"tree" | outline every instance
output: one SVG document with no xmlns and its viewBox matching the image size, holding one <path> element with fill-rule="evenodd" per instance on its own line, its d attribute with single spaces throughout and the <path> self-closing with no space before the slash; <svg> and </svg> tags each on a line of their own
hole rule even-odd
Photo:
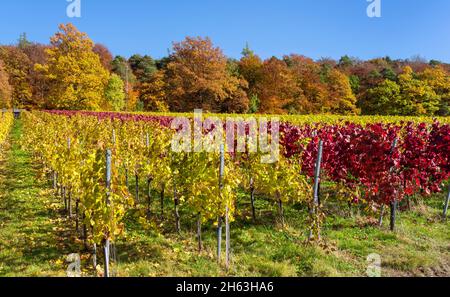
<svg viewBox="0 0 450 297">
<path fill-rule="evenodd" d="M 141 83 L 150 81 L 153 75 L 157 70 L 157 68 L 155 62 L 151 57 L 147 55 L 143 56 L 136 54 L 132 56 L 131 56 L 128 62 L 132 70 L 134 75 L 137 79 Z"/>
<path fill-rule="evenodd" d="M 363 114 L 368 115 L 376 114 L 381 115 L 395 115 L 400 114 L 401 110 L 400 106 L 403 105 L 401 98 L 401 93 L 400 86 L 395 82 L 387 79 L 377 86 L 373 88 L 369 89 L 364 99 L 360 102 Z"/>
<path fill-rule="evenodd" d="M 298 55 L 284 56 L 284 60 L 294 75 L 298 86 L 301 90 L 301 95 L 296 101 L 296 108 L 297 113 L 326 113 L 349 114 L 356 114 L 359 112 L 356 106 L 356 98 L 353 93 L 351 81 L 348 76 L 338 70 L 334 64 L 323 61 L 319 63 L 314 62 L 312 59 Z"/>
<path fill-rule="evenodd" d="M 248 98 L 242 91 L 244 84 L 237 78 L 229 74 L 227 67 L 227 59 L 219 48 L 213 46 L 212 41 L 208 38 L 204 39 L 199 37 L 195 38 L 187 37 L 184 41 L 174 44 L 170 62 L 167 66 L 165 73 L 165 77 L 168 102 L 171 110 L 176 111 L 191 111 L 196 108 L 200 108 L 212 112 L 219 112 L 231 105 L 225 103 L 239 101 L 239 106 L 248 106 Z"/>
<path fill-rule="evenodd" d="M 45 98 L 47 98 L 49 91 L 45 75 L 41 71 L 37 71 L 34 66 L 35 64 L 39 64 L 43 65 L 47 63 L 47 58 L 46 51 L 49 47 L 49 46 L 37 43 L 28 42 L 26 46 L 21 46 L 21 50 L 26 54 L 30 62 L 28 80 L 31 88 L 32 94 L 31 103 L 29 107 L 36 108 L 41 108 L 45 106 Z"/>
<path fill-rule="evenodd" d="M 125 100 L 124 83 L 120 77 L 116 74 L 112 74 L 109 80 L 105 90 L 105 96 L 108 104 L 108 108 L 109 108 L 115 111 L 122 111 L 125 106 Z"/>
<path fill-rule="evenodd" d="M 386 79 L 393 80 L 391 81 L 396 81 L 397 77 L 397 75 L 391 67 L 389 67 L 382 70 L 381 75 Z"/>
<path fill-rule="evenodd" d="M 329 112 L 329 108 L 326 103 L 328 96 L 327 84 L 323 80 L 321 74 L 323 66 L 306 57 L 298 55 L 284 56 L 284 60 L 291 70 L 295 77 L 296 82 L 298 86 L 302 91 L 305 100 L 300 101 L 296 111 L 301 114 L 318 113 L 324 113 Z M 321 64 L 325 66 L 329 64 Z"/>
<path fill-rule="evenodd" d="M 120 76 L 123 81 L 132 84 L 136 83 L 137 80 L 132 71 L 127 59 L 121 56 L 116 56 L 111 63 L 112 67 L 112 72 L 115 73 Z"/>
<path fill-rule="evenodd" d="M 338 70 L 337 69 L 333 69 L 329 71 L 326 79 L 328 86 L 328 106 L 331 113 L 350 115 L 354 115 L 360 112 L 356 106 L 356 98 L 352 91 L 352 90 L 349 78 Z"/>
<path fill-rule="evenodd" d="M 46 104 L 46 108 L 57 109 L 74 109 L 97 110 L 106 104 L 104 96 L 104 91 L 109 79 L 109 73 L 101 64 L 99 56 L 93 52 L 93 43 L 85 33 L 81 33 L 71 24 L 59 26 L 60 31 L 55 34 L 51 39 L 51 48 L 47 50 L 48 59 L 48 63 L 44 65 L 37 64 L 37 68 L 45 73 L 50 90 Z"/>
<path fill-rule="evenodd" d="M 402 100 L 404 104 L 401 108 L 401 115 L 412 115 L 416 116 L 425 115 L 434 115 L 439 110 L 440 98 L 433 89 L 426 81 L 422 81 L 414 77 L 413 69 L 408 66 L 404 68 L 402 75 L 401 73 L 398 78 L 401 89 Z"/>
<path fill-rule="evenodd" d="M 250 97 L 249 104 L 249 108 L 248 112 L 252 114 L 257 112 L 259 110 L 260 106 L 260 101 L 258 97 L 259 96 L 255 94 Z"/>
<path fill-rule="evenodd" d="M 339 61 L 338 66 L 344 68 L 350 67 L 354 65 L 354 60 L 347 55 L 343 56 L 342 56 Z"/>
<path fill-rule="evenodd" d="M 450 77 L 443 67 L 438 64 L 436 66 L 427 68 L 423 72 L 418 74 L 418 78 L 423 81 L 434 90 L 434 91 L 440 98 L 439 110 L 438 110 L 437 114 L 442 116 L 446 116 L 450 114 L 450 108 L 449 110 L 450 102 Z"/>
<path fill-rule="evenodd" d="M 238 63 L 238 70 L 241 76 L 247 81 L 248 85 L 248 89 L 247 94 L 248 98 L 252 98 L 251 111 L 252 113 L 257 112 L 260 106 L 259 103 L 257 85 L 261 82 L 262 78 L 262 72 L 263 62 L 259 56 L 255 55 L 253 51 L 249 49 L 248 45 L 244 49 L 242 53 L 243 56 Z"/>
<path fill-rule="evenodd" d="M 18 48 L 22 50 L 23 50 L 32 44 L 29 40 L 28 42 L 27 34 L 26 33 L 22 33 L 19 38 L 17 44 Z"/>
<path fill-rule="evenodd" d="M 5 65 L 4 65 L 9 77 L 9 83 L 12 88 L 12 93 L 11 97 L 13 106 L 19 108 L 32 108 L 34 104 L 32 100 L 32 89 L 30 85 L 28 75 L 30 72 L 30 61 L 26 54 L 23 53 L 18 47 L 12 46 L 0 47 L 0 59 L 4 61 Z"/>
<path fill-rule="evenodd" d="M 427 81 L 416 78 L 411 67 L 406 66 L 403 71 L 398 77 L 398 83 L 387 79 L 382 83 L 375 87 L 369 89 L 362 103 L 363 114 L 398 115 L 409 116 L 434 115 L 439 109 L 440 97 Z"/>
<path fill-rule="evenodd" d="M 113 58 L 112 54 L 106 46 L 102 44 L 98 44 L 98 43 L 93 47 L 93 51 L 99 56 L 101 63 L 105 69 L 111 71 L 112 65 L 111 65 Z"/>
<path fill-rule="evenodd" d="M 164 71 L 158 71 L 152 76 L 151 81 L 140 84 L 139 89 L 139 99 L 144 105 L 144 109 L 148 111 L 159 111 L 163 112 L 168 111 L 168 107 L 166 95 L 166 85 L 164 79 Z"/>
<path fill-rule="evenodd" d="M 126 97 L 126 110 L 135 110 L 138 102 L 139 93 L 136 89 L 141 87 L 136 83 L 138 83 L 137 79 L 134 74 L 126 58 L 120 56 L 116 56 L 111 63 L 112 67 L 112 72 L 118 74 L 125 84 L 124 86 Z"/>
<path fill-rule="evenodd" d="M 260 103 L 260 112 L 263 113 L 279 114 L 292 113 L 298 113 L 298 109 L 304 100 L 301 89 L 297 85 L 296 80 L 293 74 L 290 70 L 285 62 L 274 57 L 264 61 L 261 71 L 262 79 L 256 86 Z"/>
<path fill-rule="evenodd" d="M 7 72 L 6 71 L 4 64 L 2 60 L 0 60 L 0 108 L 11 108 L 11 94 L 12 92 L 11 87 L 9 83 L 9 77 Z"/>
</svg>

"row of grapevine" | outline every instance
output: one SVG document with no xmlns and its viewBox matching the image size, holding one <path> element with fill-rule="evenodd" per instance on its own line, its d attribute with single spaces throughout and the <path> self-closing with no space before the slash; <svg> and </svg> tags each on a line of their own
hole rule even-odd
<svg viewBox="0 0 450 297">
<path fill-rule="evenodd" d="M 157 215 L 151 212 L 153 200 L 152 192 L 159 191 L 162 212 L 160 217 L 164 217 L 163 204 L 167 198 L 172 199 L 175 228 L 177 232 L 181 232 L 181 220 L 179 208 L 186 208 L 195 216 L 199 227 L 198 232 L 199 246 L 201 250 L 201 224 L 210 221 L 228 222 L 233 221 L 234 205 L 238 183 L 236 169 L 229 154 L 199 153 L 174 153 L 171 149 L 172 130 L 164 127 L 155 122 L 110 120 L 76 115 L 70 117 L 53 115 L 43 112 L 23 113 L 24 128 L 26 132 L 23 144 L 43 165 L 49 175 L 53 177 L 58 194 L 62 197 L 67 215 L 76 221 L 76 228 L 85 241 L 95 249 L 99 245 L 105 246 L 105 268 L 108 261 L 109 243 L 114 243 L 123 233 L 123 219 L 127 211 L 134 211 L 140 216 L 140 220 L 154 225 Z M 139 195 L 139 178 L 145 178 L 147 185 L 146 198 Z M 129 182 L 131 176 L 135 176 L 136 184 L 136 193 L 131 193 Z M 220 163 L 224 164 L 220 171 Z"/>
<path fill-rule="evenodd" d="M 427 195 L 441 191 L 440 186 L 449 176 L 449 124 L 445 124 L 448 118 L 439 118 L 445 123 L 441 125 L 436 119 L 426 118 L 385 117 L 358 117 L 358 123 L 339 121 L 337 117 L 321 116 L 302 116 L 303 125 L 299 125 L 286 122 L 281 126 L 283 148 L 286 157 L 291 158 L 296 155 L 300 160 L 290 162 L 291 166 L 298 161 L 304 166 L 304 173 L 312 177 L 316 159 L 319 138 L 324 140 L 324 160 L 325 178 L 335 182 L 342 186 L 350 196 L 352 202 L 357 202 L 363 193 L 365 199 L 380 204 L 395 204 L 405 197 L 418 193 Z M 145 121 L 155 121 L 169 128 L 171 119 L 169 116 L 163 116 L 136 114 L 100 113 L 87 113 L 82 114 L 96 116 L 102 118 L 117 118 L 122 120 Z M 376 119 L 383 123 L 373 123 Z M 330 121 L 340 123 L 331 125 Z M 305 146 L 305 140 L 310 142 Z M 416 157 L 410 158 L 413 153 Z M 420 119 L 424 121 L 417 123 Z"/>
<path fill-rule="evenodd" d="M 3 111 L 1 112 L 0 123 L 0 145 L 4 142 L 10 130 L 13 123 L 13 115 L 11 112 Z"/>
<path fill-rule="evenodd" d="M 206 151 L 197 153 L 175 152 L 171 149 L 171 141 L 176 128 L 171 127 L 172 118 L 168 116 L 133 114 L 54 111 L 24 113 L 24 122 L 27 133 L 26 145 L 52 174 L 63 197 L 70 217 L 72 217 L 71 200 L 76 202 L 74 219 L 85 225 L 83 236 L 92 244 L 97 245 L 115 241 L 123 232 L 123 217 L 128 210 L 137 212 L 142 222 L 153 224 L 158 220 L 164 219 L 164 201 L 170 199 L 173 203 L 173 220 L 176 231 L 180 232 L 181 226 L 180 207 L 197 221 L 198 249 L 202 248 L 201 225 L 213 221 L 218 227 L 218 254 L 220 255 L 222 221 L 233 221 L 236 211 L 237 190 L 242 189 L 249 193 L 254 218 L 255 216 L 254 196 L 255 190 L 270 198 L 278 207 L 279 224 L 284 225 L 283 206 L 288 203 L 306 202 L 311 210 L 316 209 L 313 198 L 313 181 L 320 142 L 322 154 L 322 180 L 333 181 L 337 193 L 353 204 L 362 200 L 377 205 L 390 205 L 394 215 L 397 203 L 406 197 L 418 193 L 424 195 L 441 191 L 441 184 L 450 177 L 450 129 L 448 124 L 403 122 L 397 124 L 383 123 L 367 124 L 343 123 L 337 124 L 309 123 L 300 125 L 284 122 L 280 125 L 281 139 L 281 155 L 277 163 L 269 164 L 261 163 L 261 153 L 223 153 L 223 170 L 220 170 L 221 154 Z M 319 211 L 311 212 L 310 233 L 318 238 L 322 215 Z M 156 202 L 155 192 L 160 194 L 161 214 L 152 213 L 152 204 Z M 111 158 L 111 187 L 106 180 L 107 152 Z M 146 188 L 145 195 L 140 195 L 140 187 L 145 179 Z M 132 192 L 129 182 L 132 175 L 136 183 L 135 188 Z"/>
<path fill-rule="evenodd" d="M 393 212 L 398 202 L 417 193 L 425 196 L 442 191 L 441 185 L 450 177 L 450 125 L 436 122 L 429 124 L 422 123 L 416 124 L 409 122 L 401 125 L 385 124 L 368 124 L 364 126 L 350 123 L 344 126 L 334 125 L 321 126 L 307 125 L 299 127 L 287 123 L 283 128 L 285 132 L 284 146 L 288 155 L 301 155 L 304 168 L 308 175 L 312 176 L 314 169 L 314 161 L 317 155 L 317 144 L 320 138 L 324 143 L 322 164 L 325 174 L 324 178 L 343 186 L 350 202 L 356 203 L 361 199 L 381 205 L 390 205 Z M 298 141 L 311 136 L 312 141 L 305 146 L 295 145 Z M 391 221 L 392 230 L 395 222 Z"/>
</svg>

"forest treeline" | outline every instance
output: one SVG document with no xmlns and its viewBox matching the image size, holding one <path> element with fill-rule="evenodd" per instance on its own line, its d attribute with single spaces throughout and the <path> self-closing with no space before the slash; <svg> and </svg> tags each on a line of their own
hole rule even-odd
<svg viewBox="0 0 450 297">
<path fill-rule="evenodd" d="M 198 107 L 206 111 L 226 113 L 328 114 L 399 115 L 450 115 L 450 65 L 435 60 L 427 61 L 419 57 L 406 60 L 393 60 L 388 57 L 378 58 L 366 61 L 346 56 L 337 61 L 325 57 L 316 61 L 305 56 L 294 54 L 263 60 L 246 45 L 239 60 L 226 57 L 220 48 L 216 47 L 209 38 L 189 37 L 180 42 L 174 43 L 169 55 L 161 59 L 136 54 L 128 58 L 112 55 L 106 46 L 95 43 L 71 24 L 60 25 L 59 30 L 50 40 L 49 45 L 29 42 L 25 34 L 21 35 L 17 44 L 0 46 L 0 108 L 91 110 L 135 111 L 166 111 L 189 112 Z"/>
</svg>

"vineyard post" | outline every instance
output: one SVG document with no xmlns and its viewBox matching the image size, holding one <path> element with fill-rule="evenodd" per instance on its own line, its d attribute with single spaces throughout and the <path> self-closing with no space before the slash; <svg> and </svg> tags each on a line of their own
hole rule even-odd
<svg viewBox="0 0 450 297">
<path fill-rule="evenodd" d="M 75 215 L 76 229 L 77 234 L 79 231 L 79 199 L 77 198 L 75 202 Z"/>
<path fill-rule="evenodd" d="M 147 217 L 150 218 L 151 216 L 151 184 L 152 180 L 151 177 L 148 177 L 147 182 L 147 201 L 148 199 L 147 208 Z"/>
<path fill-rule="evenodd" d="M 385 205 L 383 204 L 382 203 L 380 210 L 380 214 L 378 222 L 379 227 L 382 227 L 384 214 Z M 397 145 L 398 139 L 394 139 L 393 145 L 392 145 L 390 153 L 392 155 Z M 394 168 L 393 166 L 390 170 L 391 174 L 393 172 Z M 391 217 L 392 215 L 392 208 L 391 210 Z M 391 227 L 392 225 L 392 220 L 391 222 Z M 395 216 L 395 214 L 393 215 Z M 394 218 L 395 221 L 395 217 Z"/>
<path fill-rule="evenodd" d="M 445 203 L 443 214 L 443 218 L 446 219 L 449 205 L 450 197 L 450 183 L 449 185 L 449 189 Z"/>
<path fill-rule="evenodd" d="M 390 229 L 391 231 L 395 231 L 396 214 L 397 200 L 395 199 L 391 202 L 390 207 L 391 212 L 390 215 Z"/>
<path fill-rule="evenodd" d="M 116 138 L 115 129 L 112 129 L 112 143 L 114 147 L 116 143 Z"/>
<path fill-rule="evenodd" d="M 174 211 L 176 232 L 179 234 L 180 234 L 181 230 L 180 218 L 179 211 L 179 204 L 176 182 L 174 178 L 173 192 L 174 198 Z"/>
<path fill-rule="evenodd" d="M 72 209 L 72 193 L 69 187 L 68 194 L 68 215 L 69 219 L 72 219 L 73 218 Z"/>
<path fill-rule="evenodd" d="M 229 207 L 227 204 L 226 209 L 226 216 L 225 220 L 226 228 L 226 268 L 229 269 L 230 263 L 230 233 L 229 214 Z"/>
<path fill-rule="evenodd" d="M 57 190 L 57 172 L 55 170 L 51 170 L 53 171 L 53 189 L 56 190 Z"/>
<path fill-rule="evenodd" d="M 228 201 L 226 201 L 225 218 L 225 223 L 226 251 L 226 269 L 229 269 L 230 263 L 230 231 L 229 212 L 229 208 Z M 222 144 L 220 148 L 220 164 L 221 170 L 220 174 L 222 177 L 222 187 L 223 185 L 223 179 L 225 162 L 224 157 L 224 145 Z"/>
<path fill-rule="evenodd" d="M 135 171 L 135 198 L 137 204 L 139 201 L 139 176 L 137 168 Z"/>
<path fill-rule="evenodd" d="M 221 255 L 222 236 L 222 218 L 219 214 L 218 220 L 217 233 L 217 259 L 218 263 L 220 263 Z"/>
<path fill-rule="evenodd" d="M 66 193 L 66 187 L 64 186 L 62 186 L 61 194 L 63 199 L 64 205 L 64 209 L 66 214 L 68 210 L 67 200 Z"/>
<path fill-rule="evenodd" d="M 197 230 L 198 248 L 198 252 L 201 252 L 202 250 L 202 240 L 201 231 L 202 233 L 201 226 L 201 213 L 198 213 L 197 218 Z"/>
<path fill-rule="evenodd" d="M 147 208 L 148 206 L 147 213 L 147 217 L 150 218 L 151 214 L 151 184 L 152 180 L 150 174 L 147 178 Z M 146 146 L 149 151 L 150 143 L 149 134 L 147 131 L 146 136 Z M 149 161 L 148 162 L 149 164 Z"/>
<path fill-rule="evenodd" d="M 106 153 L 106 206 L 108 207 L 110 206 L 111 184 L 111 162 L 112 154 L 111 150 L 108 149 Z M 104 247 L 104 259 L 105 263 L 104 272 L 104 277 L 109 277 L 110 275 L 109 259 L 110 255 L 110 242 L 109 235 L 106 235 Z"/>
<path fill-rule="evenodd" d="M 82 220 L 83 224 L 82 233 L 83 243 L 85 250 L 88 250 L 87 237 L 87 226 L 85 222 L 86 216 L 84 212 L 83 212 L 82 216 Z"/>
<path fill-rule="evenodd" d="M 164 205 L 165 189 L 165 183 L 162 183 L 161 185 L 160 202 L 160 210 L 161 220 L 165 219 L 164 218 Z"/>
<path fill-rule="evenodd" d="M 255 199 L 254 195 L 255 193 L 255 189 L 254 180 L 252 176 L 250 179 L 250 187 L 251 203 L 252 213 L 253 221 L 256 221 L 256 216 L 255 203 Z"/>
<path fill-rule="evenodd" d="M 313 202 L 313 206 L 311 210 L 311 213 L 313 217 L 317 217 L 319 215 L 318 211 L 319 205 L 319 184 L 321 167 L 323 152 L 323 142 L 321 139 L 319 142 L 318 154 L 315 167 L 314 182 Z M 310 232 L 309 239 L 311 239 L 313 235 L 313 231 L 311 228 Z M 318 229 L 318 240 L 320 237 L 320 232 Z M 317 224 L 316 228 L 320 228 Z"/>
<path fill-rule="evenodd" d="M 390 204 L 390 230 L 393 231 L 395 230 L 396 216 L 397 200 L 396 198 L 398 197 L 394 197 L 394 199 Z M 399 139 L 395 138 L 392 146 L 391 155 L 392 155 L 397 145 Z M 394 166 L 390 169 L 391 173 L 394 171 Z"/>
<path fill-rule="evenodd" d="M 68 193 L 68 214 L 69 218 L 72 218 L 72 195 L 70 187 L 69 186 Z M 68 137 L 67 142 L 68 150 L 70 156 L 71 144 L 71 139 L 72 138 Z"/>
<path fill-rule="evenodd" d="M 92 253 L 94 270 L 98 269 L 97 268 L 97 246 L 95 242 L 93 245 L 93 249 Z M 92 229 L 91 227 L 91 231 L 93 231 Z"/>
<path fill-rule="evenodd" d="M 383 223 L 384 210 L 384 206 L 386 205 L 382 204 L 380 210 L 380 214 L 378 223 L 379 227 L 382 227 Z"/>
<path fill-rule="evenodd" d="M 222 200 L 223 179 L 224 171 L 224 155 L 223 151 L 224 151 L 223 145 L 221 145 L 220 150 L 220 155 L 219 176 L 219 199 Z M 222 236 L 222 217 L 220 214 L 218 218 L 217 235 L 217 254 L 218 262 L 220 263 L 221 254 Z"/>
</svg>

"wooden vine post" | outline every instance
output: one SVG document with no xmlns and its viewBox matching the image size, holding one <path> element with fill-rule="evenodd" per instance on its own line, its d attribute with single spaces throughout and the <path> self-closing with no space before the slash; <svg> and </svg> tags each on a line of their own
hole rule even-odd
<svg viewBox="0 0 450 297">
<path fill-rule="evenodd" d="M 71 218 L 73 217 L 72 212 L 72 198 L 71 187 L 72 186 L 68 185 L 69 189 L 68 190 L 68 217 Z M 71 139 L 72 138 L 68 137 L 67 142 L 68 150 L 70 156 L 71 146 Z"/>
<path fill-rule="evenodd" d="M 386 205 L 382 204 L 380 210 L 380 214 L 378 222 L 379 227 L 381 227 L 383 223 L 384 212 L 385 210 L 385 206 Z M 392 202 L 391 205 L 391 221 L 390 223 L 392 228 L 394 222 L 394 227 L 395 225 L 395 209 L 396 205 L 394 207 L 394 210 L 392 210 Z M 392 145 L 390 154 L 392 155 L 393 154 L 398 142 L 398 139 L 396 138 L 393 143 Z M 393 172 L 394 168 L 393 166 L 390 170 L 391 174 Z M 396 198 L 394 201 L 395 203 L 396 204 Z"/>
<path fill-rule="evenodd" d="M 254 179 L 252 176 L 250 179 L 250 193 L 251 203 L 252 215 L 253 221 L 256 221 L 256 217 L 255 200 L 255 188 Z"/>
<path fill-rule="evenodd" d="M 106 206 L 108 207 L 110 206 L 111 186 L 111 164 L 112 154 L 111 150 L 108 149 L 106 153 Z M 108 233 L 105 237 L 104 250 L 104 259 L 105 263 L 104 272 L 104 277 L 109 277 L 110 275 L 109 259 L 110 257 L 110 240 L 109 235 Z"/>
<path fill-rule="evenodd" d="M 317 228 L 317 239 L 320 239 L 320 234 L 318 222 L 319 222 L 318 218 L 319 214 L 319 193 L 320 177 L 321 167 L 323 152 L 323 142 L 321 139 L 319 142 L 318 153 L 316 161 L 314 178 L 313 199 L 313 205 L 311 209 L 311 214 L 312 216 L 314 221 L 313 221 L 315 226 L 311 226 Z M 315 234 L 313 234 L 314 229 L 311 229 L 309 235 L 309 239 L 310 241 Z"/>
<path fill-rule="evenodd" d="M 147 218 L 150 218 L 151 216 L 151 186 L 152 178 L 150 174 L 147 177 Z M 146 143 L 146 147 L 149 151 L 150 146 L 150 142 L 149 133 L 146 133 L 146 137 L 145 141 Z M 146 162 L 150 162 L 149 160 Z M 148 157 L 150 157 L 149 155 Z"/>
<path fill-rule="evenodd" d="M 228 201 L 226 202 L 225 217 L 225 230 L 226 258 L 226 268 L 228 271 L 230 264 L 230 225 L 229 212 L 229 208 Z M 220 168 L 221 184 L 223 190 L 224 170 L 225 163 L 224 156 L 224 145 L 222 144 L 220 148 Z"/>
<path fill-rule="evenodd" d="M 445 203 L 443 213 L 443 218 L 446 219 L 449 205 L 450 197 L 450 186 L 449 184 L 449 189 Z"/>
<path fill-rule="evenodd" d="M 394 199 L 390 204 L 390 229 L 391 231 L 395 231 L 396 216 L 397 200 L 395 196 Z M 399 139 L 395 138 L 392 146 L 391 155 L 392 155 L 396 147 L 397 147 L 398 140 Z M 390 169 L 391 173 L 394 171 L 394 167 L 393 167 Z"/>
<path fill-rule="evenodd" d="M 224 172 L 224 149 L 223 145 L 221 145 L 220 150 L 220 155 L 219 176 L 219 196 L 220 202 L 222 199 L 223 180 Z M 222 220 L 223 220 L 221 216 L 218 217 L 217 236 L 217 258 L 219 263 L 220 263 L 221 257 L 222 235 Z"/>
</svg>

